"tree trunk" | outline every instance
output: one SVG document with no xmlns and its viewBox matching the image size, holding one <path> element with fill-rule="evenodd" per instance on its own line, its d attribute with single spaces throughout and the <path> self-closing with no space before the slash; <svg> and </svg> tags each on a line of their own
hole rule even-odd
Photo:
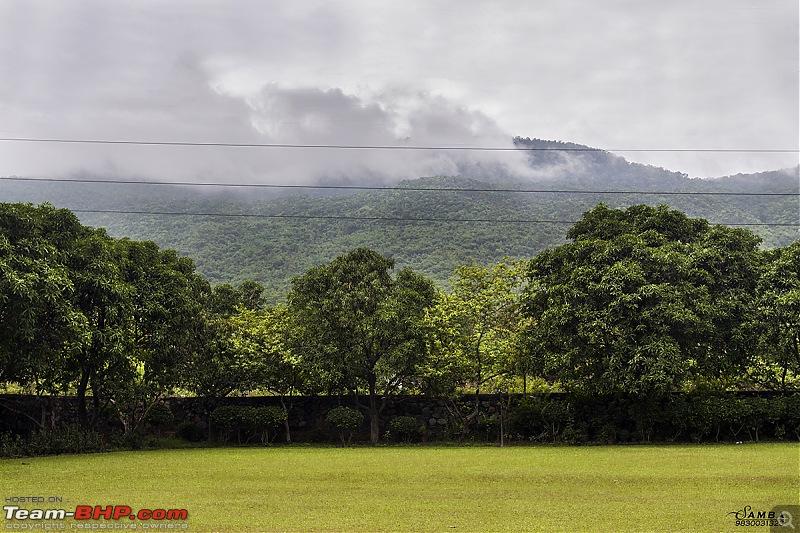
<svg viewBox="0 0 800 533">
<path fill-rule="evenodd" d="M 86 392 L 89 380 L 89 373 L 87 370 L 83 370 L 77 388 L 76 392 L 78 403 L 78 414 L 80 423 L 83 428 L 88 428 L 89 423 L 86 400 Z"/>
<path fill-rule="evenodd" d="M 292 406 L 291 404 L 287 407 L 282 394 L 280 397 L 280 402 L 282 407 L 287 414 L 286 418 L 283 423 L 285 432 L 285 437 L 287 444 L 292 442 L 289 423 L 288 414 Z"/>
<path fill-rule="evenodd" d="M 213 410 L 214 404 L 209 402 L 203 402 L 206 418 L 207 428 L 207 432 L 206 439 L 208 443 L 214 442 L 214 435 L 213 433 L 214 429 L 212 426 L 211 417 L 211 413 Z"/>
<path fill-rule="evenodd" d="M 369 406 L 370 428 L 370 440 L 371 444 L 376 445 L 379 440 L 379 416 L 377 404 L 376 389 L 377 376 L 373 373 L 370 373 L 368 381 L 369 381 Z"/>
<path fill-rule="evenodd" d="M 93 391 L 93 395 L 92 406 L 93 407 L 92 416 L 90 424 L 93 429 L 97 425 L 101 409 L 100 408 L 100 397 L 98 393 L 98 389 L 95 384 L 95 380 L 93 378 L 90 382 Z"/>
</svg>

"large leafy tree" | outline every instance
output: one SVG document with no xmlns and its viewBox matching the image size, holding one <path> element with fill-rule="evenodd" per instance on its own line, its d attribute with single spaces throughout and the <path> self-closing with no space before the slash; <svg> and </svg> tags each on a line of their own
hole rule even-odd
<svg viewBox="0 0 800 533">
<path fill-rule="evenodd" d="M 157 395 L 170 391 L 176 384 L 181 367 L 197 347 L 194 341 L 198 329 L 202 327 L 201 316 L 211 290 L 207 281 L 195 272 L 195 267 L 191 259 L 179 256 L 174 250 L 160 250 L 155 243 L 132 241 L 125 239 L 118 242 L 123 252 L 123 274 L 126 282 L 133 287 L 132 308 L 133 323 L 130 330 L 135 347 L 134 355 L 140 368 L 142 379 L 153 387 Z"/>
<path fill-rule="evenodd" d="M 160 250 L 155 243 L 123 239 L 117 242 L 120 249 L 122 277 L 131 288 L 131 319 L 128 329 L 131 345 L 128 358 L 132 366 L 129 379 L 106 384 L 121 413 L 126 428 L 135 429 L 153 405 L 176 388 L 181 381 L 183 370 L 194 352 L 198 350 L 197 333 L 203 329 L 203 309 L 211 289 L 207 281 L 195 272 L 195 267 L 191 259 L 179 256 L 174 250 Z"/>
<path fill-rule="evenodd" d="M 250 353 L 237 348 L 234 342 L 234 335 L 237 325 L 232 318 L 241 310 L 255 310 L 260 303 L 261 287 L 257 284 L 248 283 L 244 292 L 227 285 L 221 285 L 214 288 L 203 301 L 204 308 L 199 317 L 200 321 L 198 327 L 193 334 L 193 352 L 189 360 L 183 368 L 183 385 L 190 391 L 205 399 L 208 408 L 212 409 L 220 399 L 237 391 L 243 393 L 258 387 L 259 379 Z"/>
<path fill-rule="evenodd" d="M 288 421 L 288 415 L 293 406 L 292 398 L 293 394 L 313 392 L 317 381 L 302 353 L 304 344 L 301 334 L 284 305 L 261 309 L 240 308 L 238 313 L 230 317 L 228 322 L 232 327 L 231 341 L 235 350 L 248 362 L 248 366 L 256 387 L 278 397 L 287 416 L 284 420 L 285 435 L 287 442 L 291 442 L 291 434 Z"/>
<path fill-rule="evenodd" d="M 682 388 L 694 380 L 730 382 L 742 372 L 752 354 L 745 324 L 752 309 L 752 298 L 758 277 L 758 238 L 749 231 L 713 225 L 702 219 L 693 219 L 665 207 L 635 206 L 619 211 L 601 204 L 586 213 L 568 232 L 570 243 L 542 252 L 532 261 L 524 308 L 533 325 L 527 336 L 529 355 L 543 376 L 570 389 L 581 389 L 596 393 L 661 393 Z"/>
<path fill-rule="evenodd" d="M 80 336 L 65 348 L 67 370 L 74 382 L 78 403 L 78 413 L 81 423 L 86 426 L 94 423 L 101 412 L 113 398 L 112 387 L 132 379 L 134 369 L 129 354 L 134 347 L 130 333 L 133 323 L 133 302 L 134 288 L 123 278 L 123 248 L 101 229 L 85 228 L 81 237 L 77 241 L 68 264 L 75 289 L 72 298 L 72 304 L 82 317 Z M 90 414 L 87 404 L 89 390 L 91 390 L 92 410 Z"/>
<path fill-rule="evenodd" d="M 221 285 L 208 292 L 203 301 L 203 310 L 199 313 L 197 326 L 192 333 L 192 354 L 181 368 L 182 376 L 181 383 L 184 388 L 202 398 L 203 404 L 207 414 L 214 410 L 221 399 L 235 392 L 244 393 L 260 387 L 259 366 L 251 351 L 243 350 L 236 343 L 237 323 L 232 318 L 242 310 L 256 310 L 261 304 L 262 287 L 256 282 L 246 282 L 236 289 L 229 285 Z M 214 437 L 209 417 L 208 436 L 209 440 Z"/>
<path fill-rule="evenodd" d="M 0 382 L 16 382 L 38 392 L 77 391 L 80 421 L 88 426 L 108 403 L 113 402 L 120 406 L 143 402 L 145 412 L 148 405 L 174 388 L 186 360 L 198 347 L 199 331 L 204 331 L 203 311 L 210 289 L 207 282 L 195 273 L 191 260 L 179 257 L 174 251 L 161 251 L 154 243 L 112 239 L 104 231 L 83 226 L 71 212 L 44 204 L 38 207 L 27 204 L 0 204 Z M 237 294 L 248 301 L 258 298 L 257 287 L 250 284 Z"/>
<path fill-rule="evenodd" d="M 788 246 L 765 252 L 766 263 L 758 287 L 757 309 L 754 318 L 754 323 L 759 340 L 760 372 L 763 383 L 769 386 L 777 386 L 786 390 L 793 381 L 800 377 L 800 240 Z"/>
<path fill-rule="evenodd" d="M 479 394 L 488 386 L 500 384 L 497 379 L 512 374 L 518 367 L 518 336 L 524 319 L 519 312 L 519 304 L 526 263 L 522 261 L 506 261 L 488 267 L 472 264 L 456 268 L 450 292 L 441 294 L 427 316 L 430 327 L 430 342 L 431 357 L 423 376 L 424 383 L 434 393 L 449 393 L 469 387 L 475 392 L 474 409 L 461 420 L 465 434 L 480 412 Z"/>
<path fill-rule="evenodd" d="M 71 305 L 75 288 L 68 266 L 69 255 L 84 228 L 70 211 L 46 204 L 36 207 L 30 204 L 2 204 L 0 206 L 0 383 L 14 382 L 24 386 L 30 386 L 38 392 L 56 392 L 62 388 L 63 357 L 61 353 L 66 342 L 77 339 L 83 316 Z"/>
<path fill-rule="evenodd" d="M 123 381 L 131 368 L 128 360 L 131 288 L 121 275 L 119 250 L 115 242 L 102 231 L 82 226 L 72 213 L 44 204 L 37 208 L 27 204 L 3 204 L 0 211 L 0 298 L 3 302 L 0 347 L 0 380 L 35 385 L 36 391 L 55 392 L 74 386 L 78 397 L 79 416 L 82 423 L 88 425 L 87 393 L 91 388 L 95 414 L 99 410 L 105 384 Z"/>
<path fill-rule="evenodd" d="M 379 394 L 384 397 L 397 390 L 415 374 L 426 353 L 424 316 L 426 309 L 432 305 L 436 291 L 430 281 L 408 269 L 401 270 L 394 279 L 391 274 L 395 261 L 367 248 L 360 248 L 335 258 L 330 264 L 314 267 L 293 281 L 288 301 L 291 312 L 308 337 L 317 340 L 309 349 L 309 354 L 315 367 L 328 382 L 331 390 L 366 390 L 369 396 L 370 438 L 372 443 L 377 443 L 379 436 Z"/>
</svg>

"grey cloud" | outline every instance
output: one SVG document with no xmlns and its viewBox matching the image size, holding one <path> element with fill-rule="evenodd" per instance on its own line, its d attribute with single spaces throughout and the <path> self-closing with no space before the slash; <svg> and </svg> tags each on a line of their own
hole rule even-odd
<svg viewBox="0 0 800 533">
<path fill-rule="evenodd" d="M 269 142 L 326 145 L 405 147 L 414 146 L 488 147 L 511 147 L 511 136 L 501 131 L 490 118 L 477 111 L 462 108 L 441 97 L 396 90 L 368 99 L 345 93 L 341 89 L 287 88 L 271 85 L 249 100 L 253 113 L 253 124 L 261 136 Z M 379 179 L 393 181 L 425 175 L 462 173 L 481 165 L 501 168 L 506 173 L 524 173 L 526 169 L 521 154 L 515 154 L 453 150 L 341 150 L 329 149 L 314 152 L 301 159 L 284 154 L 276 154 L 272 162 L 290 169 L 295 179 L 307 180 L 323 174 L 358 179 Z"/>
<path fill-rule="evenodd" d="M 102 115 L 88 119 L 82 112 L 73 120 L 60 120 L 57 129 L 63 138 L 140 140 L 162 142 L 375 146 L 511 146 L 511 136 L 501 131 L 491 119 L 478 111 L 462 108 L 440 97 L 394 90 L 369 100 L 337 88 L 287 87 L 271 84 L 247 98 L 216 91 L 199 61 L 188 55 L 177 61 L 160 87 L 145 98 L 135 97 L 104 101 Z M 486 152 L 371 149 L 342 149 L 134 146 L 69 145 L 25 146 L 20 148 L 31 153 L 46 149 L 49 155 L 38 163 L 37 174 L 80 172 L 140 175 L 153 179 L 295 183 L 310 183 L 322 178 L 352 181 L 395 181 L 427 175 L 493 170 L 505 174 L 526 172 L 522 155 Z"/>
<path fill-rule="evenodd" d="M 363 0 L 290 2 L 187 0 L 63 0 L 55 1 L 5 0 L 0 9 L 0 136 L 56 137 L 199 141 L 376 144 L 407 143 L 509 146 L 511 135 L 557 139 L 606 148 L 796 148 L 798 143 L 798 6 L 796 0 L 674 0 L 540 1 L 533 4 L 509 0 L 485 3 L 455 1 L 374 3 Z M 390 180 L 417 175 L 492 168 L 499 172 L 525 173 L 522 158 L 504 153 L 291 151 L 243 149 L 174 149 L 0 144 L 0 174 L 48 173 L 101 168 L 166 177 L 222 176 L 226 179 L 315 179 L 316 174 L 372 176 Z M 696 175 L 755 171 L 797 164 L 796 154 L 695 154 L 639 152 L 623 156 Z"/>
</svg>

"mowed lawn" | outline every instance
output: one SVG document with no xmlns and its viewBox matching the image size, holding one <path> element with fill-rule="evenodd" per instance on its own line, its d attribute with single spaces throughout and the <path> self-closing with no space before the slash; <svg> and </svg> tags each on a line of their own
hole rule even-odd
<svg viewBox="0 0 800 533">
<path fill-rule="evenodd" d="M 504 531 L 766 531 L 770 528 L 735 528 L 733 512 L 750 505 L 752 509 L 769 511 L 775 505 L 800 504 L 800 445 L 793 443 L 756 444 L 572 447 L 549 446 L 511 447 L 291 447 L 184 449 L 0 460 L 0 485 L 3 497 L 22 496 L 62 497 L 67 511 L 79 505 L 127 505 L 135 509 L 188 509 L 188 531 L 444 531 L 467 532 Z M 58 508 L 58 504 L 21 504 L 21 508 Z M 119 520 L 118 526 L 143 526 L 144 522 Z M 10 526 L 19 531 L 18 526 L 35 522 L 17 520 Z M 3 515 L 3 530 L 10 530 Z M 66 521 L 66 530 L 77 523 Z"/>
</svg>

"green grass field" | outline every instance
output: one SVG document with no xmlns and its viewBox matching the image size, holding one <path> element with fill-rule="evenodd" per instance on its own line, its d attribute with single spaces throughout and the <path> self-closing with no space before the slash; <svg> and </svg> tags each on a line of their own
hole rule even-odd
<svg viewBox="0 0 800 533">
<path fill-rule="evenodd" d="M 65 503 L 21 503 L 21 509 L 62 507 L 73 511 L 77 505 L 126 505 L 136 509 L 188 509 L 188 531 L 595 531 L 769 531 L 769 527 L 735 527 L 732 512 L 750 505 L 752 509 L 769 511 L 775 505 L 800 503 L 800 444 L 770 443 L 765 444 L 577 447 L 390 447 L 366 448 L 290 447 L 185 449 L 0 460 L 0 485 L 4 499 L 24 496 L 61 497 Z M 63 521 L 66 531 L 79 525 L 137 526 L 137 530 L 156 523 L 139 521 L 95 522 Z M 2 529 L 18 531 L 39 521 L 6 519 L 4 510 Z"/>
</svg>

